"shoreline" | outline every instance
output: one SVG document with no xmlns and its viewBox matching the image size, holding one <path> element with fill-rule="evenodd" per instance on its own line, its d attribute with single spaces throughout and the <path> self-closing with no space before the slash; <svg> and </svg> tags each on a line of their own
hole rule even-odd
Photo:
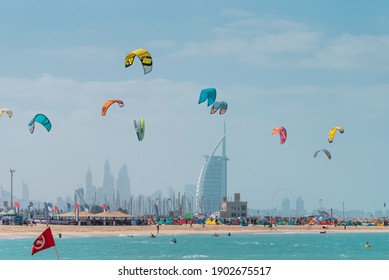
<svg viewBox="0 0 389 280">
<path fill-rule="evenodd" d="M 196 224 L 191 227 L 188 225 L 160 225 L 159 235 L 163 236 L 168 235 L 193 234 L 212 234 L 216 233 L 221 234 L 233 233 L 238 234 L 286 234 L 307 233 L 318 234 L 325 231 L 325 233 L 366 233 L 389 232 L 389 227 L 375 226 L 348 226 L 345 230 L 343 226 L 336 226 L 331 225 L 324 228 L 318 225 L 314 226 L 286 226 L 288 225 L 274 226 L 271 228 L 258 225 L 254 226 L 218 225 L 208 225 L 204 226 Z M 152 233 L 157 235 L 157 229 L 155 225 L 132 226 L 94 226 L 50 225 L 54 237 L 57 238 L 60 232 L 64 237 L 114 236 L 126 235 L 141 236 L 150 236 Z M 31 238 L 36 238 L 47 228 L 47 224 L 37 224 L 36 226 L 0 225 L 0 239 Z"/>
</svg>

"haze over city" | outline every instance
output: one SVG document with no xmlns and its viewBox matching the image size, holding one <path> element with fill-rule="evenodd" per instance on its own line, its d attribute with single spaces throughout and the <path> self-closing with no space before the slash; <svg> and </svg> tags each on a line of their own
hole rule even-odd
<svg viewBox="0 0 389 280">
<path fill-rule="evenodd" d="M 0 56 L 2 63 L 0 70 L 0 108 L 10 108 L 13 112 L 11 119 L 4 113 L 0 118 L 1 145 L 0 184 L 8 192 L 10 185 L 10 169 L 15 169 L 13 180 L 15 196 L 21 196 L 23 181 L 29 186 L 31 200 L 55 201 L 58 196 L 72 195 L 75 189 L 85 185 L 85 173 L 91 168 L 95 187 L 102 185 L 104 162 L 108 159 L 115 179 L 123 163 L 127 165 L 132 195 L 148 195 L 160 190 L 167 192 L 170 188 L 181 192 L 186 184 L 196 184 L 204 160 L 203 155 L 208 155 L 222 136 L 225 122 L 228 163 L 227 193 L 229 197 L 238 191 L 251 208 L 270 209 L 274 194 L 280 189 L 288 189 L 296 197 L 303 197 L 306 209 L 316 209 L 320 198 L 324 207 L 341 209 L 343 201 L 348 209 L 383 210 L 389 196 L 386 174 L 389 135 L 386 129 L 388 121 L 389 9 L 387 2 L 328 1 L 319 4 L 308 1 L 247 1 L 240 3 L 233 1 L 199 1 L 194 2 L 168 1 L 170 4 L 144 1 L 145 11 L 135 8 L 134 1 L 95 1 L 93 5 L 76 1 L 57 3 L 42 1 L 35 3 L 20 1 L 3 3 L 0 13 Z M 216 87 L 218 99 L 228 101 L 228 111 L 223 115 L 209 113 L 210 107 L 198 103 L 200 91 L 209 87 Z M 146 48 L 153 57 L 153 70 L 145 76 L 139 59 L 129 68 L 124 68 L 124 57 L 137 48 Z M 31 135 L 27 123 L 38 113 L 44 113 L 53 123 L 50 133 L 39 125 Z M 112 107 L 105 117 L 101 116 L 101 107 L 107 99 L 122 99 L 125 107 Z M 132 121 L 145 118 L 146 125 L 144 141 L 138 141 Z M 284 126 L 289 133 L 285 144 L 280 145 L 279 136 L 271 134 L 273 127 Z M 338 124 L 345 128 L 344 134 L 336 134 L 334 142 L 330 144 L 327 139 L 329 130 Z M 325 148 L 332 153 L 330 160 L 321 154 L 314 159 L 313 152 Z"/>
</svg>

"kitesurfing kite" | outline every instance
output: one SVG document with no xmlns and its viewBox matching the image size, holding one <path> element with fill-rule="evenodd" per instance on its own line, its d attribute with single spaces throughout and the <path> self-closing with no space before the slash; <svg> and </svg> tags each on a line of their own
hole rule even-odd
<svg viewBox="0 0 389 280">
<path fill-rule="evenodd" d="M 216 98 L 216 89 L 214 88 L 205 88 L 207 89 L 203 89 L 200 94 L 198 104 L 200 104 L 208 100 L 207 105 L 208 106 L 209 106 L 215 102 Z"/>
<path fill-rule="evenodd" d="M 331 159 L 331 154 L 328 150 L 324 149 L 321 149 L 319 150 L 314 153 L 314 157 L 316 158 L 316 157 L 320 151 L 321 151 L 325 153 L 327 155 L 328 159 Z"/>
<path fill-rule="evenodd" d="M 123 101 L 119 100 L 109 100 L 105 102 L 102 108 L 102 116 L 105 116 L 108 109 L 113 103 L 118 103 L 118 104 L 120 108 L 124 106 L 124 105 Z"/>
<path fill-rule="evenodd" d="M 0 115 L 1 117 L 3 113 L 7 113 L 9 117 L 10 118 L 11 118 L 13 114 L 11 110 L 7 108 L 4 108 L 0 109 Z"/>
<path fill-rule="evenodd" d="M 33 133 L 35 128 L 35 124 L 36 122 L 41 124 L 41 125 L 45 127 L 48 132 L 50 131 L 52 126 L 50 121 L 45 115 L 41 114 L 37 114 L 28 124 L 31 134 Z"/>
<path fill-rule="evenodd" d="M 135 58 L 136 55 L 140 60 L 143 66 L 144 72 L 144 74 L 146 74 L 152 71 L 152 58 L 150 54 L 147 50 L 143 49 L 138 49 L 133 51 L 128 54 L 127 55 L 125 59 L 125 66 L 126 68 L 132 65 Z"/>
<path fill-rule="evenodd" d="M 273 129 L 272 134 L 273 135 L 277 133 L 279 133 L 280 137 L 280 144 L 284 144 L 286 142 L 287 136 L 287 132 L 285 128 L 283 127 L 277 127 Z"/>
<path fill-rule="evenodd" d="M 136 130 L 137 136 L 139 141 L 142 141 L 144 137 L 145 131 L 145 122 L 143 118 L 141 118 L 137 121 L 138 120 L 134 120 L 135 132 Z"/>
<path fill-rule="evenodd" d="M 332 143 L 333 142 L 336 131 L 339 131 L 341 134 L 344 133 L 344 128 L 341 126 L 337 126 L 333 128 L 329 131 L 328 138 L 329 143 Z"/>
<path fill-rule="evenodd" d="M 217 102 L 216 100 L 212 105 L 210 114 L 215 114 L 219 109 L 219 114 L 224 114 L 227 110 L 228 106 L 227 102 L 223 101 Z"/>
</svg>

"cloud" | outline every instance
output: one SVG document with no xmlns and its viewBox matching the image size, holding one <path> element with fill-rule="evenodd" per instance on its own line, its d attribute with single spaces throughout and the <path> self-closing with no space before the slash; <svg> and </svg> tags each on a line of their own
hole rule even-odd
<svg viewBox="0 0 389 280">
<path fill-rule="evenodd" d="M 221 11 L 221 15 L 227 17 L 235 17 L 240 18 L 245 17 L 249 17 L 254 15 L 254 13 L 246 10 L 234 8 L 222 8 Z"/>
<path fill-rule="evenodd" d="M 375 35 L 363 34 L 359 35 L 343 34 L 329 36 L 329 35 L 306 24 L 289 20 L 270 17 L 264 17 L 259 19 L 247 19 L 235 21 L 212 29 L 208 33 L 203 35 L 205 38 L 183 43 L 180 50 L 175 52 L 175 56 L 190 57 L 195 56 L 199 58 L 226 59 L 230 61 L 236 61 L 244 65 L 256 66 L 260 68 L 271 67 L 269 68 L 282 67 L 304 69 L 362 70 L 367 69 L 378 71 L 386 71 L 388 67 L 389 57 L 387 50 L 389 46 L 389 35 Z"/>
<path fill-rule="evenodd" d="M 72 59 L 77 60 L 81 59 L 86 60 L 94 60 L 111 59 L 119 54 L 122 56 L 125 56 L 116 49 L 112 48 L 101 47 L 91 46 L 86 45 L 82 46 L 68 48 L 48 49 L 42 48 L 34 49 L 30 49 L 26 51 L 31 56 L 46 56 L 57 57 L 63 59 Z"/>
<path fill-rule="evenodd" d="M 171 48 L 177 45 L 176 44 L 173 40 L 153 40 L 145 44 L 151 47 L 160 48 Z"/>
<path fill-rule="evenodd" d="M 389 35 L 358 35 L 342 34 L 340 36 L 323 41 L 320 48 L 312 52 L 311 56 L 302 59 L 298 66 L 308 68 L 346 69 L 359 69 L 364 70 L 368 69 L 377 70 L 387 70 L 389 59 L 388 49 L 389 49 Z"/>
</svg>

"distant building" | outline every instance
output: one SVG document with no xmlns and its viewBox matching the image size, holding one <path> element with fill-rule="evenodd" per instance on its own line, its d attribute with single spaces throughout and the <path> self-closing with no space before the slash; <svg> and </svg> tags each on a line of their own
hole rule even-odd
<svg viewBox="0 0 389 280">
<path fill-rule="evenodd" d="M 210 156 L 205 155 L 205 163 L 204 163 L 199 176 L 196 188 L 196 212 L 203 214 L 210 215 L 217 212 L 221 209 L 222 198 L 226 196 L 227 192 L 227 161 L 228 159 L 226 155 L 226 143 L 225 126 L 223 136 L 216 145 Z M 215 152 L 222 143 L 222 156 L 216 156 Z"/>
<path fill-rule="evenodd" d="M 116 182 L 117 195 L 117 199 L 119 203 L 119 206 L 124 207 L 131 200 L 130 181 L 128 175 L 127 167 L 125 163 L 120 170 L 118 176 L 118 178 Z"/>
<path fill-rule="evenodd" d="M 102 187 L 103 203 L 107 203 L 108 204 L 112 207 L 114 205 L 115 201 L 114 197 L 115 195 L 114 177 L 111 173 L 110 169 L 110 165 L 108 161 L 108 160 L 105 161 L 104 170 L 104 174 Z"/>
<path fill-rule="evenodd" d="M 86 176 L 85 193 L 85 198 L 86 202 L 92 205 L 96 204 L 96 187 L 93 185 L 92 180 L 92 173 L 89 167 L 88 168 Z"/>
<path fill-rule="evenodd" d="M 288 217 L 292 215 L 292 212 L 290 204 L 290 199 L 288 198 L 283 198 L 282 203 L 282 209 L 280 215 L 283 217 Z"/>
<path fill-rule="evenodd" d="M 219 211 L 219 217 L 224 218 L 230 218 L 247 217 L 247 202 L 244 202 L 240 201 L 240 193 L 235 193 L 234 196 L 234 201 L 231 202 L 227 201 L 227 197 L 223 197 L 222 205 L 221 206 L 222 210 Z"/>
<path fill-rule="evenodd" d="M 296 200 L 296 215 L 299 216 L 300 216 L 304 215 L 306 211 L 305 212 L 304 204 L 304 200 L 299 196 Z"/>
</svg>

